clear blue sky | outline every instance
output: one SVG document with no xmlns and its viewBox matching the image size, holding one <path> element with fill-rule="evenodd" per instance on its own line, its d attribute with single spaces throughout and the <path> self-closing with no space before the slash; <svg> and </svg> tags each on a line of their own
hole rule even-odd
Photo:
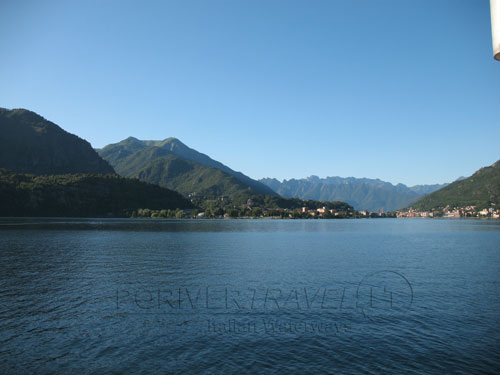
<svg viewBox="0 0 500 375">
<path fill-rule="evenodd" d="M 142 139 L 163 139 L 171 136 L 252 177 L 301 178 L 309 175 L 378 178 L 395 183 L 414 184 L 448 182 L 500 159 L 500 63 L 493 61 L 488 0 L 294 0 L 106 1 L 38 1 L 0 0 L 0 107 L 30 109 L 99 147 L 132 136 Z"/>
</svg>

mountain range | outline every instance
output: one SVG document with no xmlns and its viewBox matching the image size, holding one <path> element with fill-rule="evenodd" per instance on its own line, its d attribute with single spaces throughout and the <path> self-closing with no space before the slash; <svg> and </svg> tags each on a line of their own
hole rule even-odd
<svg viewBox="0 0 500 375">
<path fill-rule="evenodd" d="M 128 216 L 131 211 L 141 208 L 164 209 L 189 208 L 193 207 L 190 201 L 177 192 L 138 180 L 119 177 L 108 163 L 100 157 L 87 141 L 67 132 L 58 126 L 35 113 L 24 109 L 9 110 L 0 107 L 0 216 Z"/>
<path fill-rule="evenodd" d="M 186 195 L 190 194 L 195 196 L 208 197 L 245 195 L 278 195 L 271 188 L 250 178 L 242 173 L 234 170 L 202 153 L 190 148 L 179 140 L 171 137 L 161 141 L 154 141 L 140 140 L 133 137 L 129 137 L 121 142 L 108 145 L 98 151 L 99 155 L 111 164 L 119 175 L 126 177 L 136 177 L 142 180 L 175 190 Z"/>
<path fill-rule="evenodd" d="M 390 211 L 411 206 L 417 209 L 427 209 L 473 205 L 480 207 L 500 206 L 500 162 L 479 170 L 472 176 L 447 184 L 406 186 L 402 184 L 395 185 L 378 179 L 333 177 L 321 178 L 314 176 L 303 179 L 280 180 L 268 178 L 257 181 L 187 146 L 176 138 L 167 138 L 161 141 L 140 140 L 132 137 L 95 151 L 87 141 L 67 132 L 57 125 L 26 109 L 0 109 L 0 205 L 0 214 L 19 215 L 119 215 L 138 208 L 188 208 L 193 206 L 184 196 L 210 202 L 215 197 L 232 197 L 234 205 L 244 205 L 250 197 L 255 204 L 264 207 L 298 208 L 302 205 L 320 206 L 325 202 L 341 207 L 372 211 Z"/>
<path fill-rule="evenodd" d="M 184 194 L 203 197 L 230 196 L 277 195 L 288 198 L 298 198 L 304 200 L 331 201 L 342 201 L 354 206 L 358 210 L 380 211 L 381 210 L 390 211 L 410 205 L 424 196 L 447 185 L 418 185 L 411 187 L 402 184 L 394 185 L 377 179 L 329 177 L 322 179 L 316 176 L 312 176 L 306 179 L 280 181 L 268 178 L 256 181 L 189 147 L 176 138 L 168 138 L 162 141 L 150 141 L 129 137 L 121 142 L 107 146 L 97 152 L 111 164 L 118 174 L 127 177 L 136 177 L 142 180 L 175 190 Z"/>
<path fill-rule="evenodd" d="M 418 185 L 411 187 L 401 184 L 394 185 L 377 179 L 359 178 L 350 177 L 346 178 L 338 177 L 332 177 L 320 178 L 317 176 L 311 176 L 304 179 L 293 179 L 280 181 L 273 178 L 266 178 L 259 181 L 265 184 L 284 197 L 318 200 L 335 201 L 342 201 L 351 205 L 357 210 L 380 211 L 382 210 L 386 212 L 409 206 L 428 194 L 442 188 L 448 184 L 424 185 Z"/>
</svg>

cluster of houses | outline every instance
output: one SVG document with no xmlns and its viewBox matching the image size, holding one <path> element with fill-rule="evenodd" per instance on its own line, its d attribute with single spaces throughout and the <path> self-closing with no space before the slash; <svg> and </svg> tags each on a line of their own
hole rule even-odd
<svg viewBox="0 0 500 375">
<path fill-rule="evenodd" d="M 353 217 L 360 218 L 364 217 L 368 218 L 383 217 L 395 217 L 395 214 L 390 212 L 385 214 L 382 209 L 380 212 L 373 212 L 365 210 L 356 211 L 351 209 L 349 210 L 341 210 L 329 209 L 325 207 L 320 208 L 310 209 L 306 207 L 301 207 L 300 213 L 304 215 L 308 215 L 314 217 L 321 217 L 328 213 L 334 216 L 339 217 Z"/>
<path fill-rule="evenodd" d="M 278 214 L 282 216 L 284 215 L 292 217 L 298 214 L 303 217 L 321 217 L 325 216 L 330 217 L 386 217 L 409 218 L 431 218 L 435 217 L 454 218 L 459 218 L 470 217 L 500 219 L 500 208 L 492 203 L 490 208 L 479 208 L 473 205 L 462 207 L 453 207 L 447 206 L 443 208 L 427 211 L 421 210 L 409 209 L 388 213 L 382 211 L 377 213 L 364 210 L 357 211 L 347 210 L 337 210 L 325 207 L 316 208 L 302 207 L 298 210 L 282 209 L 274 209 L 260 208 L 263 212 L 263 216 L 274 215 Z M 247 209 L 258 208 L 252 199 L 248 199 L 246 203 L 241 206 Z M 232 202 L 229 196 L 220 196 L 213 200 L 215 202 Z M 194 202 L 199 197 L 197 193 L 192 193 L 187 196 Z M 206 216 L 204 212 L 196 214 L 200 218 Z M 184 214 L 190 215 L 191 211 Z"/>
<path fill-rule="evenodd" d="M 412 210 L 414 209 L 410 209 L 406 211 L 397 211 L 396 213 L 396 217 L 399 218 L 405 218 L 424 217 L 432 217 L 437 216 L 439 215 L 435 212 L 421 211 Z"/>
<path fill-rule="evenodd" d="M 409 218 L 420 217 L 424 218 L 429 217 L 459 218 L 468 217 L 489 218 L 498 219 L 500 218 L 500 209 L 496 207 L 495 208 L 493 203 L 492 206 L 488 208 L 478 209 L 477 206 L 456 207 L 452 208 L 448 206 L 444 207 L 443 209 L 430 211 L 422 211 L 411 209 L 404 211 L 396 211 L 396 217 L 401 218 Z"/>
<path fill-rule="evenodd" d="M 333 209 L 329 209 L 324 206 L 320 208 L 314 208 L 312 209 L 307 207 L 303 207 L 300 209 L 300 213 L 304 215 L 306 214 L 311 216 L 314 217 L 318 216 L 319 217 L 323 216 L 326 213 L 333 214 L 331 215 L 336 216 L 349 214 L 353 215 L 351 211 L 342 211 Z"/>
</svg>

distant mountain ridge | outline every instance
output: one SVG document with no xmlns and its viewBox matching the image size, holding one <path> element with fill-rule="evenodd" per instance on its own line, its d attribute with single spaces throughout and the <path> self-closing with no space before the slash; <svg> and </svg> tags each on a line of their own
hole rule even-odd
<svg viewBox="0 0 500 375">
<path fill-rule="evenodd" d="M 358 210 L 381 211 L 379 210 L 390 211 L 408 206 L 422 198 L 424 195 L 444 187 L 447 184 L 425 185 L 418 185 L 411 187 L 401 184 L 394 185 L 379 179 L 358 178 L 350 177 L 346 178 L 340 177 L 331 177 L 321 178 L 317 176 L 311 176 L 304 179 L 293 179 L 280 181 L 276 179 L 270 178 L 260 179 L 259 181 L 265 184 L 284 197 L 328 201 L 343 201 L 351 205 Z"/>
<path fill-rule="evenodd" d="M 411 190 L 420 195 L 422 194 L 425 195 L 432 193 L 448 185 L 448 183 L 443 183 L 445 184 L 438 184 L 422 185 L 418 185 L 407 187 Z"/>
<path fill-rule="evenodd" d="M 411 207 L 417 210 L 428 210 L 439 209 L 447 207 L 454 208 L 463 208 L 469 206 L 476 206 L 477 209 L 481 209 L 493 207 L 500 208 L 500 160 L 490 166 L 481 168 L 468 178 L 461 178 L 450 184 L 444 188 L 429 195 L 420 200 Z"/>
<path fill-rule="evenodd" d="M 176 138 L 171 137 L 161 141 L 141 140 L 133 137 L 129 137 L 124 140 L 115 144 L 108 145 L 97 152 L 113 166 L 118 174 L 127 177 L 137 177 L 145 181 L 157 184 L 187 194 L 196 192 L 200 194 L 213 196 L 218 195 L 246 194 L 251 195 L 260 194 L 277 195 L 272 189 L 265 185 L 248 177 L 241 172 L 237 172 L 204 154 L 190 148 Z"/>
<path fill-rule="evenodd" d="M 0 167 L 19 173 L 30 173 L 38 175 L 77 173 L 87 173 L 106 174 L 115 173 L 112 167 L 98 155 L 88 142 L 72 134 L 67 132 L 57 125 L 47 120 L 34 112 L 24 109 L 16 109 L 10 110 L 0 107 Z"/>
</svg>

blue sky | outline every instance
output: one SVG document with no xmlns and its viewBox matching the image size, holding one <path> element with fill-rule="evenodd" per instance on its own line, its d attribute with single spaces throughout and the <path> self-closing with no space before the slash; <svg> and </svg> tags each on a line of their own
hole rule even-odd
<svg viewBox="0 0 500 375">
<path fill-rule="evenodd" d="M 447 182 L 500 159 L 500 62 L 493 61 L 488 0 L 318 0 L 144 1 L 0 1 L 0 107 L 30 109 L 99 147 L 132 136 L 142 139 L 163 139 L 171 136 L 252 177 L 301 178 L 309 175 L 378 178 L 395 183 L 413 184 Z"/>
</svg>

